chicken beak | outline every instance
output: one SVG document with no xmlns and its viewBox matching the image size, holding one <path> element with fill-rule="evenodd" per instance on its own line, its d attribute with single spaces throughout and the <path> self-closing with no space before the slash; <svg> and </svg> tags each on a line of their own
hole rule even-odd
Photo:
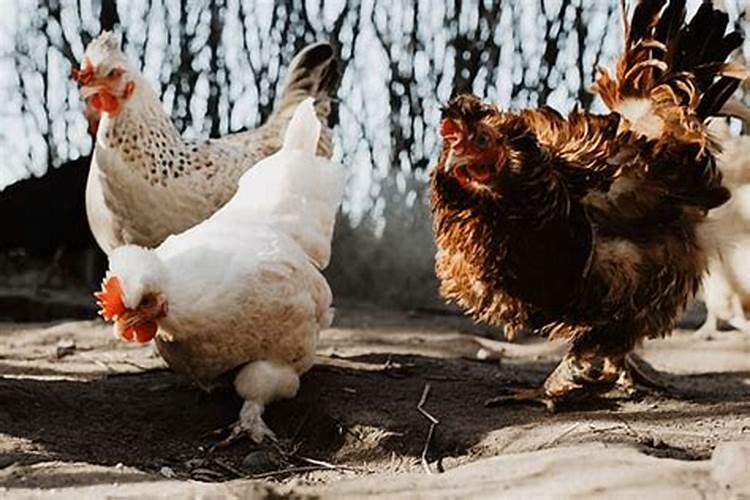
<svg viewBox="0 0 750 500">
<path fill-rule="evenodd" d="M 462 156 L 458 155 L 451 149 L 448 154 L 443 166 L 444 173 L 449 173 L 453 169 L 458 166 L 462 165 L 464 163 L 464 159 Z"/>
<path fill-rule="evenodd" d="M 126 311 L 120 318 L 120 323 L 127 328 L 135 327 L 143 323 L 156 320 L 167 315 L 168 306 L 166 298 L 161 294 L 157 294 L 155 302 L 149 306 Z"/>
<path fill-rule="evenodd" d="M 106 86 L 100 83 L 95 80 L 90 81 L 92 82 L 86 84 L 82 84 L 80 88 L 80 93 L 83 99 L 87 99 L 101 92 L 106 89 Z"/>
<path fill-rule="evenodd" d="M 134 310 L 125 312 L 119 319 L 117 323 L 125 329 L 134 327 L 145 321 L 142 317 L 138 310 Z"/>
</svg>

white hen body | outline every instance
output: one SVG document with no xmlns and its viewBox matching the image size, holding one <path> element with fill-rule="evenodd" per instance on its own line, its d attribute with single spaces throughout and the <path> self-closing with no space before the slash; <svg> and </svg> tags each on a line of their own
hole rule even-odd
<svg viewBox="0 0 750 500">
<path fill-rule="evenodd" d="M 289 147 L 309 125 L 298 124 L 296 131 L 290 126 L 284 149 L 263 161 L 243 175 L 236 193 L 229 202 L 204 222 L 178 235 L 172 236 L 153 251 L 127 245 L 115 251 L 110 260 L 111 272 L 121 278 L 126 304 L 141 295 L 144 287 L 155 287 L 168 299 L 168 313 L 159 322 L 160 329 L 156 339 L 159 351 L 172 368 L 187 375 L 204 387 L 209 387 L 218 376 L 242 365 L 258 361 L 270 361 L 302 373 L 312 366 L 320 330 L 330 325 L 331 290 L 320 271 L 328 265 L 334 221 L 343 193 L 344 174 L 340 166 L 314 154 L 316 140 L 304 142 L 304 150 Z M 311 101 L 302 104 L 294 120 L 316 120 Z"/>
</svg>

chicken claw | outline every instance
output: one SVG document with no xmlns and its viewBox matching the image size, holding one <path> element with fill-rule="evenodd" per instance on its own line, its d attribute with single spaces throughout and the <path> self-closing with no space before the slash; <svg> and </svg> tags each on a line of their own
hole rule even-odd
<svg viewBox="0 0 750 500">
<path fill-rule="evenodd" d="M 512 390 L 510 394 L 497 397 L 486 400 L 484 404 L 485 407 L 493 407 L 516 404 L 541 404 L 551 412 L 555 412 L 557 400 L 546 394 L 545 390 L 541 388 L 518 388 Z"/>
<path fill-rule="evenodd" d="M 624 360 L 624 365 L 615 387 L 626 390 L 632 395 L 641 392 L 645 392 L 658 393 L 662 395 L 674 394 L 675 389 L 665 382 L 658 372 L 646 361 L 641 357 L 634 353 L 629 353 Z"/>
<path fill-rule="evenodd" d="M 545 381 L 543 387 L 531 389 L 512 389 L 510 395 L 505 395 L 487 400 L 484 406 L 491 407 L 509 404 L 541 404 L 551 411 L 555 411 L 559 405 L 590 394 L 606 395 L 606 399 L 630 399 L 644 392 L 658 392 L 666 395 L 674 391 L 658 378 L 658 373 L 644 360 L 633 353 L 615 358 L 600 359 L 568 353 Z"/>
<path fill-rule="evenodd" d="M 231 426 L 230 434 L 211 448 L 213 449 L 224 448 L 235 442 L 243 436 L 248 436 L 254 443 L 260 444 L 267 440 L 277 443 L 274 432 L 267 426 L 262 417 L 266 405 L 277 399 L 288 399 L 295 396 L 299 387 L 299 377 L 291 366 L 270 361 L 263 360 L 246 364 L 240 369 L 235 378 L 234 384 L 238 394 L 245 399 L 239 415 L 239 420 Z"/>
<path fill-rule="evenodd" d="M 275 434 L 262 419 L 263 405 L 252 401 L 245 401 L 240 411 L 239 420 L 231 425 L 229 435 L 212 446 L 211 451 L 225 448 L 233 444 L 242 438 L 247 437 L 256 444 L 261 444 L 267 441 L 275 443 L 277 440 Z"/>
</svg>

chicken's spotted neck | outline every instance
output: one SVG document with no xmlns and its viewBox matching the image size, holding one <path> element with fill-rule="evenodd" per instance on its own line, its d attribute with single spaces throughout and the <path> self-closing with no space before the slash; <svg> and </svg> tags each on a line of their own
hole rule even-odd
<svg viewBox="0 0 750 500">
<path fill-rule="evenodd" d="M 134 149 L 143 151 L 148 159 L 153 161 L 157 160 L 157 150 L 163 156 L 175 157 L 190 150 L 191 144 L 184 140 L 172 123 L 170 118 L 164 110 L 158 97 L 142 75 L 135 75 L 135 91 L 123 104 L 121 111 L 113 116 L 104 112 L 97 134 L 97 142 L 107 148 L 115 149 L 128 156 Z M 163 162 L 160 169 L 152 174 L 170 175 L 176 165 Z M 148 162 L 135 162 L 134 166 L 139 165 L 147 169 Z"/>
</svg>

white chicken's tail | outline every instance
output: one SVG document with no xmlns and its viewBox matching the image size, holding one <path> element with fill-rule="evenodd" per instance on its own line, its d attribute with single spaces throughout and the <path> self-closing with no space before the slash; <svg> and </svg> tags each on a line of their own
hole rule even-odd
<svg viewBox="0 0 750 500">
<path fill-rule="evenodd" d="M 244 174 L 240 181 L 239 190 L 229 205 L 253 214 L 253 219 L 271 223 L 275 229 L 284 231 L 298 243 L 319 268 L 325 268 L 330 260 L 332 234 L 336 215 L 343 196 L 345 177 L 343 167 L 339 164 L 316 155 L 316 146 L 322 128 L 316 114 L 312 98 L 308 98 L 298 105 L 289 123 L 284 139 L 284 145 L 279 152 L 263 160 Z"/>
<path fill-rule="evenodd" d="M 273 112 L 268 121 L 268 127 L 276 127 L 282 132 L 299 104 L 310 97 L 314 99 L 316 113 L 322 124 L 327 124 L 332 105 L 331 96 L 336 90 L 338 83 L 338 76 L 337 59 L 330 44 L 323 42 L 310 45 L 302 49 L 295 57 L 290 64 L 286 78 L 276 100 Z M 320 155 L 330 158 L 332 150 L 331 143 L 331 131 L 326 127 L 322 134 L 318 151 Z"/>
<path fill-rule="evenodd" d="M 283 151 L 290 151 L 297 150 L 314 156 L 317 142 L 321 132 L 321 124 L 315 112 L 312 98 L 307 98 L 296 107 L 295 112 L 289 122 L 284 138 L 284 142 L 282 148 Z"/>
</svg>

